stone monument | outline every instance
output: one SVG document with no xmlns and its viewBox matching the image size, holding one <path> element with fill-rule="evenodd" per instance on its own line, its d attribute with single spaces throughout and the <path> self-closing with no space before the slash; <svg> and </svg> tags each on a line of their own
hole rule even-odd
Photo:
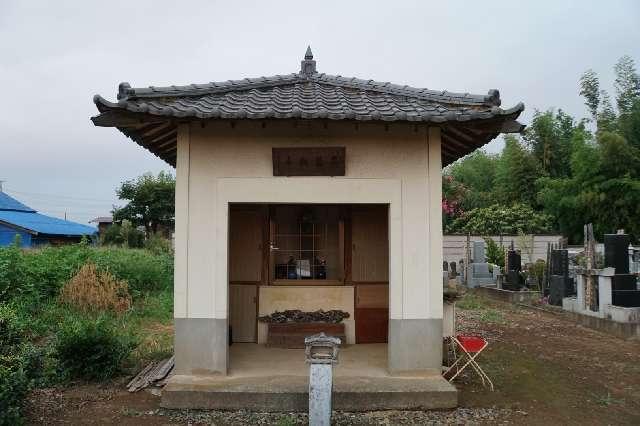
<svg viewBox="0 0 640 426">
<path fill-rule="evenodd" d="M 486 261 L 485 248 L 485 241 L 473 241 L 473 261 L 470 265 L 470 275 L 468 281 L 468 287 L 472 288 L 481 285 L 494 284 L 495 280 L 493 275 L 489 270 L 489 265 Z"/>
<path fill-rule="evenodd" d="M 521 262 L 521 256 L 519 252 L 514 248 L 512 243 L 511 248 L 507 252 L 507 259 L 505 267 L 506 273 L 506 279 L 503 284 L 503 288 L 509 290 L 515 291 L 519 291 L 523 286 L 523 282 L 522 277 L 520 274 L 522 266 Z"/>
<path fill-rule="evenodd" d="M 629 271 L 629 255 L 628 251 L 629 243 L 629 236 L 625 234 L 604 234 L 604 254 L 605 268 L 610 267 L 615 268 L 615 274 L 611 277 L 612 305 L 624 307 L 640 307 L 640 290 L 638 290 L 636 276 Z"/>
<path fill-rule="evenodd" d="M 562 299 L 570 296 L 575 293 L 573 283 L 573 279 L 569 277 L 569 271 L 568 250 L 564 249 L 552 249 L 550 255 L 550 281 L 549 304 L 558 306 L 562 306 Z"/>
</svg>

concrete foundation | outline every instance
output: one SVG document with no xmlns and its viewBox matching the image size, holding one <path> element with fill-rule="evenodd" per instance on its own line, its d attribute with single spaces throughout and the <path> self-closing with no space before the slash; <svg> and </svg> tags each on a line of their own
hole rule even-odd
<svg viewBox="0 0 640 426">
<path fill-rule="evenodd" d="M 640 339 L 640 307 L 622 307 L 611 305 L 603 305 L 601 311 L 596 312 L 585 309 L 576 297 L 563 298 L 562 305 L 563 310 L 571 316 L 571 318 L 583 326 L 610 334 L 621 338 L 630 339 Z"/>
<path fill-rule="evenodd" d="M 481 286 L 475 289 L 477 293 L 490 298 L 511 303 L 522 303 L 529 304 L 540 299 L 541 297 L 541 293 L 537 291 L 515 291 L 489 286 Z"/>
<path fill-rule="evenodd" d="M 305 363 L 304 349 L 277 349 L 255 344 L 234 344 L 230 349 L 229 376 L 198 374 L 173 376 L 163 390 L 161 406 L 169 408 L 214 409 L 240 409 L 276 412 L 308 410 L 308 384 L 309 366 Z M 358 411 L 393 409 L 442 409 L 456 407 L 458 400 L 457 389 L 438 374 L 432 375 L 396 376 L 390 375 L 387 369 L 387 345 L 383 344 L 349 345 L 340 351 L 338 364 L 334 367 L 333 396 L 332 407 L 337 410 Z"/>
<path fill-rule="evenodd" d="M 442 319 L 391 319 L 389 323 L 388 366 L 389 371 L 394 375 L 441 374 L 442 356 L 442 342 L 443 328 Z"/>
<path fill-rule="evenodd" d="M 202 374 L 215 374 L 226 375 L 228 363 L 227 355 L 228 341 L 228 324 L 226 319 L 196 318 L 174 318 L 175 328 L 175 374 L 197 375 Z"/>
</svg>

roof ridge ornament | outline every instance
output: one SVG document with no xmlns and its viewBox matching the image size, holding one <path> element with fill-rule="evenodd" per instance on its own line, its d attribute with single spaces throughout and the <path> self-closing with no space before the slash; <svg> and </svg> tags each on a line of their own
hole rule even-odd
<svg viewBox="0 0 640 426">
<path fill-rule="evenodd" d="M 313 58 L 313 54 L 311 50 L 310 46 L 308 46 L 303 61 L 301 61 L 301 69 L 300 74 L 309 77 L 312 75 L 317 73 L 316 66 L 316 62 Z"/>
</svg>

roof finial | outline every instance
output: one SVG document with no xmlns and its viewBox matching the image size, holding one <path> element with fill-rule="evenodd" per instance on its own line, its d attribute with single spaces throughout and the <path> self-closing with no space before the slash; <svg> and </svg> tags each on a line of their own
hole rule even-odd
<svg viewBox="0 0 640 426">
<path fill-rule="evenodd" d="M 311 76 L 313 74 L 317 73 L 316 68 L 316 62 L 313 58 L 313 54 L 311 50 L 310 46 L 308 46 L 303 61 L 301 61 L 301 69 L 300 74 L 307 76 Z"/>
</svg>

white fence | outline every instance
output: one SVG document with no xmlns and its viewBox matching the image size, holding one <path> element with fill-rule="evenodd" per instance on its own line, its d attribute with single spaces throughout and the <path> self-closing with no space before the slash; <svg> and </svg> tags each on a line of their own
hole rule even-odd
<svg viewBox="0 0 640 426">
<path fill-rule="evenodd" d="M 557 244 L 561 242 L 562 236 L 558 235 L 539 235 L 527 236 L 528 240 L 524 244 L 534 249 L 530 259 L 528 253 L 531 249 L 520 247 L 523 237 L 516 235 L 509 235 L 507 236 L 490 236 L 499 246 L 501 245 L 506 248 L 510 246 L 513 240 L 515 248 L 521 250 L 522 259 L 523 263 L 534 262 L 539 259 L 546 260 L 547 250 L 547 243 Z M 444 235 L 443 242 L 443 251 L 444 261 L 450 262 L 455 261 L 456 265 L 460 260 L 465 258 L 465 250 L 467 239 L 467 235 Z M 470 252 L 472 256 L 473 241 L 484 241 L 485 236 L 475 235 L 470 236 L 471 248 Z"/>
</svg>

